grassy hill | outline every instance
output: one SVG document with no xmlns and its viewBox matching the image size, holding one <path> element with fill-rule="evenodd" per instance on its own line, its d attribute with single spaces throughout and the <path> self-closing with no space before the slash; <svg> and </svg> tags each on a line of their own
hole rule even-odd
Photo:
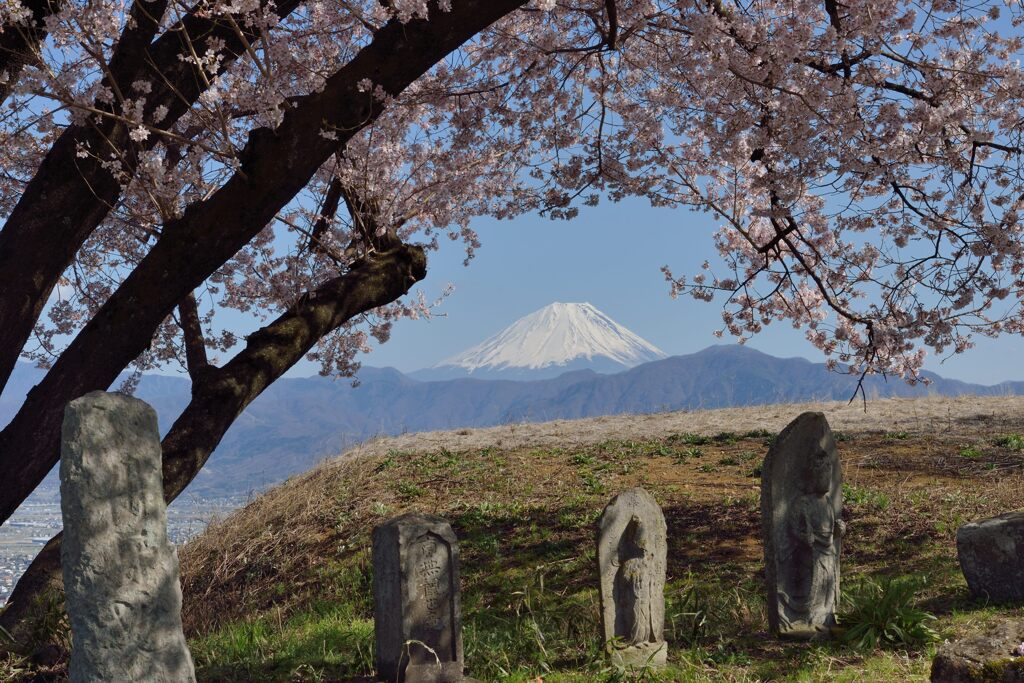
<svg viewBox="0 0 1024 683">
<path fill-rule="evenodd" d="M 772 436 L 801 406 L 639 417 L 631 434 L 629 418 L 560 423 L 562 446 L 550 427 L 510 426 L 484 436 L 468 431 L 429 435 L 382 442 L 283 483 L 181 549 L 186 630 L 203 681 L 360 681 L 373 672 L 373 631 L 369 533 L 376 524 L 407 510 L 425 511 L 448 518 L 459 537 L 462 556 L 464 637 L 468 672 L 483 681 L 631 681 L 606 665 L 600 653 L 593 523 L 611 496 L 634 484 L 647 487 L 663 506 L 670 531 L 666 623 L 671 668 L 654 681 L 870 680 L 925 681 L 934 647 L 864 651 L 843 643 L 783 644 L 766 635 L 759 530 L 759 466 Z M 913 576 L 921 583 L 912 603 L 938 617 L 931 625 L 945 638 L 964 633 L 1001 613 L 1024 617 L 1024 609 L 997 609 L 970 601 L 956 561 L 954 531 L 966 521 L 1021 507 L 1024 490 L 1024 411 L 1001 400 L 926 400 L 870 403 L 868 415 L 840 405 L 825 406 L 839 434 L 846 484 L 848 533 L 842 554 L 844 588 L 855 592 L 866 577 Z M 724 421 L 736 426 L 730 433 L 713 427 Z"/>
</svg>

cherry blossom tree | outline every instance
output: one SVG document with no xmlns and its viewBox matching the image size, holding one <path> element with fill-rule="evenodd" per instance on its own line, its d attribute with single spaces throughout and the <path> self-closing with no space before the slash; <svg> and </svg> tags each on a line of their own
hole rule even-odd
<svg viewBox="0 0 1024 683">
<path fill-rule="evenodd" d="M 583 206 L 638 196 L 657 206 L 710 211 L 721 223 L 715 239 L 728 270 L 677 276 L 665 266 L 672 293 L 723 301 L 723 330 L 743 338 L 780 319 L 801 327 L 835 365 L 856 373 L 891 372 L 915 381 L 926 350 L 960 352 L 975 335 L 1021 332 L 1022 251 L 1019 212 L 1024 192 L 1020 164 L 1022 89 L 1018 8 L 1000 3 L 858 1 L 484 0 L 204 0 L 192 5 L 163 0 L 27 2 L 2 9 L 0 195 L 0 386 L 22 356 L 50 368 L 0 437 L 0 520 L 7 519 L 58 459 L 58 436 L 64 405 L 87 391 L 108 388 L 122 372 L 178 362 L 192 379 L 192 399 L 163 441 L 167 500 L 182 492 L 242 409 L 291 366 L 308 354 L 329 374 L 350 374 L 371 336 L 384 341 L 395 318 L 425 314 L 428 302 L 401 298 L 426 275 L 426 253 L 457 241 L 470 257 L 479 245 L 473 218 L 537 212 L 568 220 Z M 59 537 L 48 543 L 19 585 L 1 622 L 11 628 L 24 618 L 32 597 L 57 579 Z M 264 326 L 241 341 L 222 313 L 231 308 L 248 314 Z M 642 231 L 626 225 L 623 239 L 645 239 Z M 653 266 L 672 257 L 652 252 Z"/>
</svg>

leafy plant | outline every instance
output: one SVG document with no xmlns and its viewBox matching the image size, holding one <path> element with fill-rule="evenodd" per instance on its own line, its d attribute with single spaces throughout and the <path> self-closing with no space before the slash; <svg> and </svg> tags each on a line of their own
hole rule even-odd
<svg viewBox="0 0 1024 683">
<path fill-rule="evenodd" d="M 976 459 L 982 456 L 982 452 L 977 447 L 968 445 L 961 448 L 959 452 L 959 456 L 969 459 Z"/>
<path fill-rule="evenodd" d="M 839 638 L 859 649 L 872 650 L 881 647 L 915 649 L 940 639 L 938 633 L 928 625 L 936 617 L 914 605 L 916 593 L 925 584 L 920 578 L 909 577 L 887 577 L 877 581 L 866 577 L 844 595 L 846 605 L 837 618 L 841 629 Z"/>
<path fill-rule="evenodd" d="M 398 482 L 397 488 L 397 492 L 404 497 L 409 498 L 419 497 L 425 494 L 426 490 L 422 487 L 414 483 L 406 481 Z"/>
<path fill-rule="evenodd" d="M 587 491 L 593 494 L 604 494 L 608 489 L 597 475 L 591 472 L 585 472 L 580 475 Z"/>
<path fill-rule="evenodd" d="M 998 437 L 994 440 L 995 445 L 1016 451 L 1024 450 L 1024 435 L 1013 433 Z"/>
<path fill-rule="evenodd" d="M 740 437 L 736 433 L 725 431 L 717 434 L 713 437 L 714 442 L 727 445 L 736 443 Z"/>
<path fill-rule="evenodd" d="M 680 451 L 675 454 L 673 459 L 676 464 L 684 464 L 691 458 L 699 458 L 703 456 L 703 450 L 697 447 L 690 447 Z"/>
<path fill-rule="evenodd" d="M 581 452 L 574 455 L 570 458 L 570 462 L 575 465 L 582 466 L 594 464 L 596 460 L 593 455 L 585 452 Z"/>
<path fill-rule="evenodd" d="M 686 432 L 678 434 L 675 434 L 668 437 L 667 441 L 671 443 L 681 443 L 687 445 L 692 445 L 696 446 L 710 444 L 712 440 L 708 437 Z"/>
</svg>

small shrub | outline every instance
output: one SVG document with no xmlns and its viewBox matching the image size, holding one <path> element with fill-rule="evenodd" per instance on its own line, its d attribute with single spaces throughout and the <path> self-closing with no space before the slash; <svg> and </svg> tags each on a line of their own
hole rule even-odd
<svg viewBox="0 0 1024 683">
<path fill-rule="evenodd" d="M 915 606 L 914 601 L 917 591 L 923 586 L 923 582 L 915 577 L 887 577 L 877 581 L 868 578 L 863 580 L 844 595 L 846 606 L 837 617 L 841 630 L 840 635 L 841 639 L 859 649 L 894 648 L 916 649 L 938 640 L 940 635 L 928 625 L 935 617 Z"/>
<path fill-rule="evenodd" d="M 698 471 L 705 473 L 709 473 L 717 471 L 716 467 L 708 463 L 704 463 L 698 467 Z"/>
<path fill-rule="evenodd" d="M 745 439 L 750 438 L 767 438 L 775 436 L 775 432 L 762 428 L 762 429 L 749 430 L 743 433 L 740 437 Z"/>
<path fill-rule="evenodd" d="M 740 464 L 739 460 L 734 457 L 724 457 L 719 460 L 719 464 L 725 466 L 735 466 Z"/>
<path fill-rule="evenodd" d="M 905 431 L 897 431 L 893 432 L 888 432 L 883 436 L 887 440 L 905 440 L 910 438 L 910 434 Z"/>
</svg>

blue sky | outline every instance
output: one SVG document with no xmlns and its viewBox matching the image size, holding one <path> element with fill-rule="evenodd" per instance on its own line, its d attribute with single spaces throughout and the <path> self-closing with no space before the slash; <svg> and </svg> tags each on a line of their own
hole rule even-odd
<svg viewBox="0 0 1024 683">
<path fill-rule="evenodd" d="M 392 366 L 406 372 L 429 366 L 488 337 L 522 316 L 553 302 L 588 302 L 671 355 L 691 353 L 717 343 L 733 343 L 731 338 L 716 339 L 712 333 L 721 326 L 720 302 L 704 303 L 685 296 L 671 300 L 660 266 L 669 265 L 677 274 L 697 272 L 704 259 L 716 261 L 712 238 L 715 226 L 712 216 L 681 209 L 654 209 L 641 200 L 618 203 L 604 202 L 596 208 L 584 209 L 574 221 L 554 221 L 531 214 L 511 221 L 482 220 L 474 224 L 484 244 L 468 267 L 461 265 L 464 255 L 458 243 L 446 243 L 430 256 L 428 275 L 420 287 L 431 301 L 451 282 L 456 288 L 438 310 L 445 316 L 416 321 L 403 321 L 396 325 L 390 341 L 361 358 L 367 366 Z M 1013 360 L 1024 357 L 1024 340 L 1013 336 L 994 340 L 979 339 L 976 348 L 942 363 L 931 357 L 925 367 L 944 376 L 987 384 L 1009 379 L 1024 380 L 1024 368 Z M 801 356 L 820 363 L 825 357 L 787 323 L 774 323 L 747 345 L 779 357 Z M 317 368 L 305 361 L 288 374 L 311 375 Z"/>
</svg>

